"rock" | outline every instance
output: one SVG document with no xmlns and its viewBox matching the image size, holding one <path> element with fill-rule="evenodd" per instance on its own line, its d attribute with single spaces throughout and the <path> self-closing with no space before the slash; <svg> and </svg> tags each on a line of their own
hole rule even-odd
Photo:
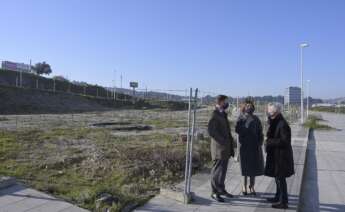
<svg viewBox="0 0 345 212">
<path fill-rule="evenodd" d="M 156 174 L 155 169 L 154 171 L 153 169 L 149 171 L 150 176 L 154 176 Z"/>
<path fill-rule="evenodd" d="M 95 203 L 97 212 L 102 206 L 107 205 L 111 206 L 114 203 L 118 203 L 119 199 L 116 197 L 115 197 L 108 193 L 102 193 L 98 199 L 96 199 Z"/>
</svg>

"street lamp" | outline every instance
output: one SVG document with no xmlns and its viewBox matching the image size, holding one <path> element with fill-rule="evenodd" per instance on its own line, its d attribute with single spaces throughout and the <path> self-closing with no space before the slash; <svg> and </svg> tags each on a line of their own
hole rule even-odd
<svg viewBox="0 0 345 212">
<path fill-rule="evenodd" d="M 309 103 L 310 89 L 310 80 L 307 80 L 307 89 L 306 87 L 307 91 L 307 117 L 306 118 L 310 117 L 309 116 Z"/>
<path fill-rule="evenodd" d="M 301 109 L 300 107 L 301 113 L 301 124 L 305 123 L 304 122 L 304 104 L 303 100 L 304 102 L 303 84 L 304 83 L 303 80 L 303 48 L 305 48 L 309 46 L 310 45 L 306 43 L 302 43 L 301 45 L 300 43 L 300 64 L 301 80 Z"/>
<path fill-rule="evenodd" d="M 113 90 L 113 98 L 115 102 L 116 99 L 116 72 L 117 74 L 116 69 L 114 69 L 114 81 L 113 79 L 114 84 L 113 87 L 114 85 Z"/>
</svg>

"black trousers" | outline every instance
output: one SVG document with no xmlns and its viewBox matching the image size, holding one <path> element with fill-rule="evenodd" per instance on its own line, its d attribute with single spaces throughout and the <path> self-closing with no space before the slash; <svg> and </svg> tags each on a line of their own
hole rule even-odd
<svg viewBox="0 0 345 212">
<path fill-rule="evenodd" d="M 215 159 L 213 165 L 211 172 L 211 182 L 212 192 L 217 194 L 221 194 L 225 192 L 225 181 L 228 165 L 229 160 L 227 159 Z"/>
<path fill-rule="evenodd" d="M 277 177 L 275 178 L 276 186 L 276 191 L 275 198 L 279 200 L 282 203 L 288 203 L 288 198 L 287 187 L 286 178 L 284 177 Z"/>
</svg>

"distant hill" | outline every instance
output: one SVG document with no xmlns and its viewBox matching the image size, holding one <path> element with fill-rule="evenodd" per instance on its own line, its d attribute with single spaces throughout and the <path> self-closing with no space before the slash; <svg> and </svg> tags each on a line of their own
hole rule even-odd
<svg viewBox="0 0 345 212">
<path fill-rule="evenodd" d="M 251 98 L 255 101 L 253 102 L 260 103 L 277 102 L 283 103 L 284 101 L 284 97 L 279 95 L 280 96 L 258 96 L 250 97 Z M 216 101 L 216 97 L 214 96 L 208 96 L 210 95 L 203 97 L 203 102 L 206 104 L 212 104 Z M 231 103 L 236 104 L 237 102 L 237 97 L 229 97 L 230 104 Z M 245 101 L 246 98 L 249 98 L 247 97 L 239 97 L 238 99 L 240 103 L 244 101 Z"/>
<path fill-rule="evenodd" d="M 93 111 L 101 111 L 125 108 L 128 109 L 158 108 L 162 108 L 176 110 L 186 109 L 187 105 L 182 102 L 164 101 L 166 102 L 152 101 L 146 101 L 139 99 L 134 100 L 128 96 L 126 101 L 102 98 L 98 98 L 91 96 L 86 96 L 77 94 L 62 92 L 55 92 L 47 90 L 43 90 L 27 88 L 19 88 L 17 87 L 0 85 L 0 114 L 29 114 L 52 113 L 75 113 Z"/>
<path fill-rule="evenodd" d="M 143 90 L 137 91 L 136 89 L 135 93 L 135 97 L 140 98 L 154 99 L 158 100 L 162 100 L 167 101 L 165 100 L 172 101 L 188 101 L 188 97 L 186 97 L 182 95 L 178 95 L 165 92 L 147 91 L 141 91 Z M 133 91 L 132 89 L 120 88 L 116 88 L 116 92 L 124 94 L 131 96 L 133 96 Z M 114 88 L 107 87 L 106 89 L 113 92 Z"/>
<path fill-rule="evenodd" d="M 164 92 L 156 92 L 150 91 L 146 92 L 142 91 L 136 91 L 135 94 L 136 97 L 143 98 L 162 100 L 178 101 L 182 101 L 187 102 L 189 98 L 188 96 L 181 95 L 177 95 Z M 252 97 L 255 102 L 259 102 L 263 103 L 270 102 L 277 102 L 284 103 L 284 96 L 280 95 L 276 96 L 271 96 L 267 95 L 265 96 L 256 96 Z M 216 96 L 206 95 L 208 96 L 203 96 L 202 99 L 199 96 L 198 100 L 204 104 L 212 104 L 216 101 Z M 133 96 L 133 90 L 129 89 L 121 88 L 116 88 L 116 92 L 124 94 L 131 96 Z M 229 101 L 232 103 L 236 103 L 238 98 L 234 97 L 229 97 Z M 239 102 L 243 102 L 247 97 L 239 97 Z M 113 88 L 108 88 L 105 89 L 108 89 L 109 91 L 113 91 Z"/>
<path fill-rule="evenodd" d="M 338 97 L 340 98 L 327 99 L 323 101 L 326 103 L 334 104 L 339 103 L 345 103 L 345 97 Z"/>
</svg>

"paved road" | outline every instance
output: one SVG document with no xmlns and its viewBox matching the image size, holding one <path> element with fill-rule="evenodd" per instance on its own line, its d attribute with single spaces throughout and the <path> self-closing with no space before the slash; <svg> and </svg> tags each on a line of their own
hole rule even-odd
<svg viewBox="0 0 345 212">
<path fill-rule="evenodd" d="M 308 171 L 302 191 L 303 195 L 303 211 L 323 211 L 328 212 L 345 211 L 345 115 L 330 113 L 319 113 L 325 121 L 326 120 L 325 124 L 329 125 L 337 129 L 336 130 L 328 131 L 315 131 L 311 133 L 308 148 Z"/>
<path fill-rule="evenodd" d="M 87 210 L 82 209 L 75 206 L 71 204 L 48 195 L 29 188 L 27 188 L 21 185 L 16 184 L 14 185 L 0 190 L 0 212 L 61 212 L 87 212 Z"/>
<path fill-rule="evenodd" d="M 277 211 L 272 209 L 270 204 L 265 201 L 266 197 L 271 197 L 275 191 L 275 184 L 273 178 L 263 177 L 257 177 L 256 182 L 256 190 L 258 194 L 256 197 L 250 196 L 241 196 L 241 190 L 242 178 L 240 171 L 239 163 L 231 161 L 227 175 L 226 183 L 226 187 L 229 192 L 236 195 L 234 199 L 229 199 L 224 203 L 217 203 L 210 198 L 210 190 L 209 173 L 199 174 L 193 176 L 192 183 L 192 190 L 196 195 L 195 200 L 192 204 L 186 205 L 165 197 L 166 196 L 158 195 L 142 207 L 135 210 L 138 212 L 157 211 L 174 212 L 196 211 L 201 212 L 220 211 L 218 212 L 227 211 L 255 212 L 272 211 Z M 289 210 L 294 211 L 297 209 L 300 187 L 302 179 L 303 170 L 306 148 L 307 138 L 307 132 L 296 126 L 292 126 L 294 156 L 295 162 L 296 175 L 288 179 L 288 185 L 290 206 Z M 183 183 L 177 186 L 182 187 Z"/>
</svg>

